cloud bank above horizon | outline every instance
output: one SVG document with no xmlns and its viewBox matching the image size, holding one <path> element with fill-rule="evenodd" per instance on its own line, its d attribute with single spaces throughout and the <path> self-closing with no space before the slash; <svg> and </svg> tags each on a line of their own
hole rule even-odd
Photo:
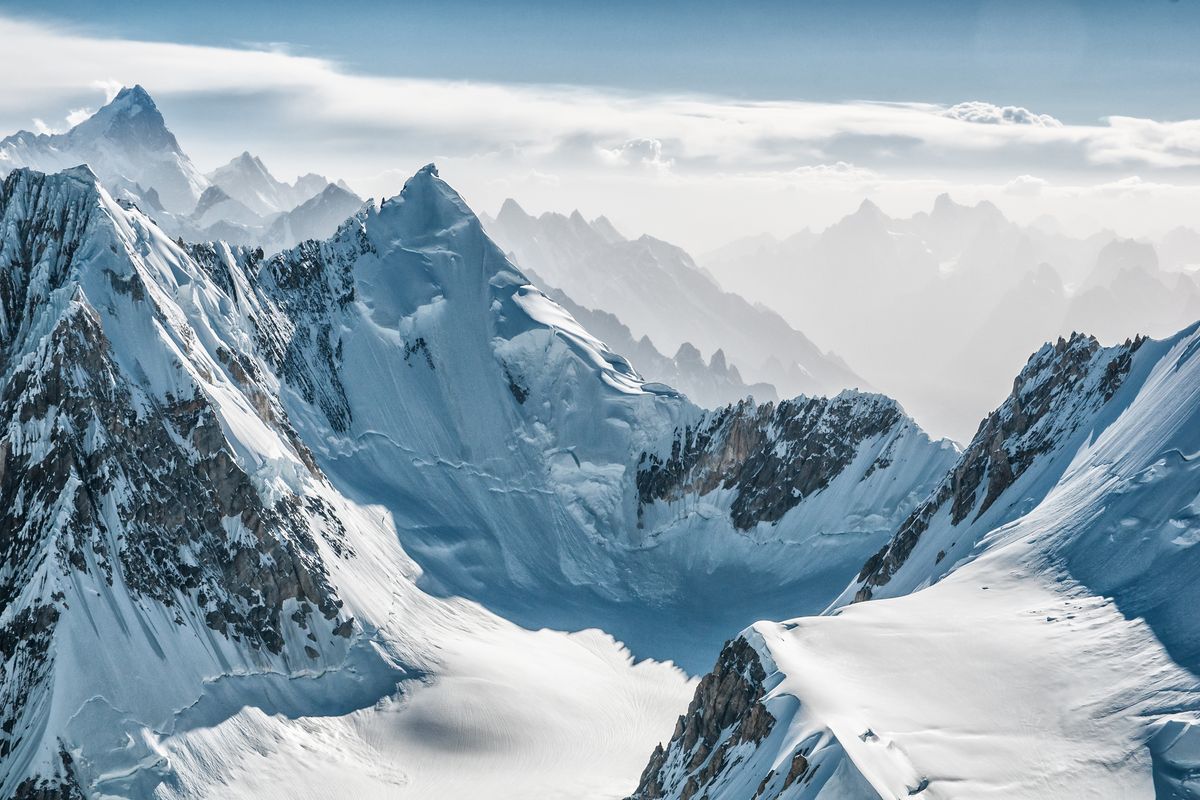
<svg viewBox="0 0 1200 800">
<path fill-rule="evenodd" d="M 1200 217 L 1200 120 L 1160 120 L 1113 115 L 1085 125 L 1057 120 L 1052 111 L 966 99 L 960 103 L 764 100 L 557 85 L 515 84 L 362 74 L 329 59 L 297 54 L 279 46 L 234 48 L 116 38 L 0 15 L 0 36 L 8 44 L 0 59 L 6 78 L 0 89 L 0 119 L 6 134 L 22 127 L 42 132 L 66 129 L 125 85 L 142 83 L 156 99 L 184 147 L 206 171 L 248 148 L 284 177 L 315 170 L 348 180 L 358 191 L 377 196 L 394 193 L 416 167 L 433 159 L 479 210 L 493 210 L 510 194 L 531 210 L 580 208 L 587 214 L 606 214 L 628 233 L 647 231 L 701 250 L 740 235 L 824 226 L 870 195 L 889 211 L 902 214 L 926 206 L 935 194 L 948 190 L 962 201 L 993 200 L 1019 219 L 1050 212 L 1082 228 L 1110 225 L 1126 236 L 1153 233 Z"/>
</svg>

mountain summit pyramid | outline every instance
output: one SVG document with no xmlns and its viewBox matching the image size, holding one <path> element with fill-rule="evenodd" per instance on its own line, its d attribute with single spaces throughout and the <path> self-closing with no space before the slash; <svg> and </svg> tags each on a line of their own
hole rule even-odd
<svg viewBox="0 0 1200 800">
<path fill-rule="evenodd" d="M 88 163 L 111 192 L 127 191 L 140 195 L 152 189 L 165 210 L 181 213 L 191 212 L 208 183 L 180 147 L 151 97 L 140 85 L 121 89 L 115 97 L 93 115 L 64 133 L 38 134 L 22 131 L 0 141 L 0 172 L 20 165 L 50 173 L 81 163 Z"/>
</svg>

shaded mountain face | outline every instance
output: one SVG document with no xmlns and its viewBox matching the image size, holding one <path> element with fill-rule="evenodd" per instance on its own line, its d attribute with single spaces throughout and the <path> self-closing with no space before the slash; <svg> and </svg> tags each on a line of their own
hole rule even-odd
<svg viewBox="0 0 1200 800">
<path fill-rule="evenodd" d="M 828 615 L 752 625 L 726 647 L 667 742 L 652 753 L 634 798 L 803 798 L 927 796 L 1132 796 L 1193 797 L 1194 750 L 1200 738 L 1200 629 L 1195 620 L 1197 449 L 1200 444 L 1200 333 L 1195 325 L 1164 341 L 1137 339 L 1108 349 L 1082 334 L 1041 348 L 1015 380 L 1011 397 L 986 419 L 943 483 L 903 523 L 889 544 L 868 561 Z"/>
<path fill-rule="evenodd" d="M 979 418 L 1004 398 L 1012 375 L 1020 369 L 1027 353 L 1047 338 L 1085 330 L 1110 345 L 1140 334 L 1167 336 L 1200 316 L 1200 296 L 1193 275 L 1161 268 L 1153 246 L 1104 234 L 1077 240 L 1041 226 L 1015 225 L 989 202 L 967 207 L 941 194 L 930 211 L 903 218 L 890 218 L 871 202 L 821 233 L 806 232 L 782 241 L 759 237 L 732 244 L 699 260 L 728 289 L 773 308 L 821 342 L 831 342 L 873 386 L 898 398 L 925 427 L 966 442 Z M 1186 234 L 1175 234 L 1176 251 L 1186 252 Z"/>
<path fill-rule="evenodd" d="M 25 167 L 52 172 L 84 163 L 89 165 L 114 194 L 127 189 L 137 194 L 153 189 L 163 208 L 176 213 L 190 213 L 208 184 L 180 147 L 148 93 L 140 86 L 122 89 L 114 98 L 91 117 L 62 134 L 32 134 L 24 130 L 0 141 L 0 170 L 7 171 L 17 167 Z"/>
<path fill-rule="evenodd" d="M 784 397 L 796 394 L 834 394 L 843 389 L 866 385 L 836 356 L 822 351 L 801 332 L 792 328 L 777 314 L 749 303 L 737 295 L 726 293 L 679 248 L 647 236 L 632 241 L 620 236 L 606 220 L 589 223 L 576 212 L 569 217 L 548 213 L 535 218 L 525 213 L 514 201 L 508 200 L 487 227 L 502 248 L 511 253 L 519 265 L 530 270 L 583 306 L 617 314 L 637 337 L 648 337 L 662 352 L 673 352 L 686 342 L 708 358 L 719 348 L 747 381 L 772 383 Z"/>
<path fill-rule="evenodd" d="M 380 744 L 367 729 L 347 734 L 347 714 L 366 726 L 401 693 L 447 697 L 416 677 L 473 682 L 502 653 L 529 661 L 503 678 L 505 687 L 549 663 L 629 701 L 632 746 L 646 736 L 643 716 L 675 696 L 683 678 L 668 668 L 634 665 L 609 639 L 575 648 L 562 634 L 523 632 L 492 613 L 497 610 L 531 628 L 606 628 L 630 642 L 636 652 L 701 665 L 719 648 L 718 630 L 786 609 L 819 611 L 957 456 L 949 445 L 931 441 L 887 398 L 861 394 L 705 410 L 640 374 L 528 281 L 488 238 L 476 218 L 430 166 L 417 173 L 396 198 L 362 208 L 332 236 L 273 255 L 223 245 L 179 245 L 137 209 L 115 202 L 86 167 L 51 175 L 15 169 L 0 189 L 0 323 L 0 530 L 5 538 L 0 588 L 0 654 L 4 661 L 0 772 L 3 795 L 38 797 L 188 795 L 226 786 L 241 753 L 261 741 L 294 742 L 299 752 L 321 750 L 336 729 L 346 759 Z M 570 737 L 548 710 L 519 723 L 559 741 Z M 561 702 L 575 721 L 595 694 L 562 690 Z M 537 705 L 525 700 L 487 706 L 502 720 Z M 392 776 L 362 773 L 374 792 L 385 795 Z"/>
</svg>

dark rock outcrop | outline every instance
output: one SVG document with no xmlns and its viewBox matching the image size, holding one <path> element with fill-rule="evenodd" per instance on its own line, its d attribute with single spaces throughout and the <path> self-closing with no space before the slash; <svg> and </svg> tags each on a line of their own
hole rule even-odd
<svg viewBox="0 0 1200 800">
<path fill-rule="evenodd" d="M 799 398 L 760 405 L 746 400 L 707 414 L 698 424 L 677 431 L 668 456 L 645 451 L 640 458 L 636 477 L 640 510 L 658 500 L 673 501 L 690 494 L 702 496 L 719 488 L 735 491 L 730 517 L 737 528 L 747 530 L 762 522 L 776 522 L 805 498 L 822 490 L 851 463 L 863 442 L 892 430 L 904 418 L 897 403 L 883 396 L 845 392 L 833 398 Z"/>
<path fill-rule="evenodd" d="M 1145 340 L 1141 337 L 1127 341 L 1114 352 L 1104 350 L 1094 337 L 1076 333 L 1070 339 L 1048 344 L 1035 353 L 1014 381 L 1013 391 L 1003 404 L 980 423 L 977 433 L 940 486 L 912 512 L 888 544 L 866 562 L 856 578 L 861 585 L 856 594 L 855 601 L 870 600 L 874 588 L 886 584 L 907 559 L 935 516 L 948 506 L 951 526 L 973 521 L 993 506 L 1006 490 L 1031 467 L 1038 458 L 1050 452 L 1117 392 L 1132 363 L 1132 357 Z M 943 550 L 936 559 L 939 563 L 946 554 Z"/>
<path fill-rule="evenodd" d="M 764 705 L 766 674 L 756 651 L 745 639 L 739 637 L 726 644 L 713 670 L 702 679 L 685 714 L 678 719 L 672 738 L 665 748 L 660 744 L 656 748 L 630 800 L 656 800 L 667 797 L 677 797 L 684 800 L 699 796 L 703 789 L 732 764 L 731 753 L 738 746 L 747 743 L 760 744 L 770 733 L 776 721 Z"/>
</svg>

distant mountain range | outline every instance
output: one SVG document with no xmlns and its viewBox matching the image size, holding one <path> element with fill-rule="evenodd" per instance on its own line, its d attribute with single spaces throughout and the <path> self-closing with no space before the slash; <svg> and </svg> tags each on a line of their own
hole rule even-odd
<svg viewBox="0 0 1200 800">
<path fill-rule="evenodd" d="M 942 194 L 930 210 L 905 219 L 891 218 L 867 200 L 857 211 L 822 232 L 805 231 L 783 240 L 763 235 L 740 240 L 700 258 L 700 263 L 727 287 L 776 310 L 820 342 L 833 344 L 875 387 L 894 395 L 928 428 L 967 442 L 981 416 L 1001 399 L 1025 356 L 1047 337 L 1086 331 L 1111 344 L 1139 334 L 1166 336 L 1200 317 L 1200 286 L 1193 268 L 1200 266 L 1200 235 L 1186 229 L 1173 230 L 1158 246 L 1167 256 L 1161 261 L 1154 246 L 1104 233 L 1080 240 L 1065 236 L 1048 225 L 1021 226 L 1010 221 L 990 202 L 965 207 Z"/>
<path fill-rule="evenodd" d="M 648 237 L 629 242 L 604 218 L 593 223 L 552 215 L 528 219 L 512 200 L 488 227 L 520 264 L 575 309 L 597 311 L 606 336 L 634 337 L 626 351 L 652 379 L 670 384 L 711 408 L 753 395 L 762 401 L 800 394 L 835 394 L 845 388 L 868 386 L 838 358 L 819 349 L 776 314 L 722 290 L 679 249 Z M 149 214 L 166 233 L 185 241 L 220 241 L 272 253 L 306 240 L 327 238 L 364 203 L 347 185 L 310 172 L 289 184 L 274 177 L 261 159 L 246 151 L 206 175 L 200 173 L 180 146 L 148 93 L 140 86 L 124 89 L 96 114 L 63 134 L 41 135 L 22 132 L 0 141 L 0 175 L 19 165 L 52 172 L 86 162 L 118 201 Z"/>
<path fill-rule="evenodd" d="M 494 219 L 484 218 L 485 228 L 519 265 L 582 306 L 614 313 L 635 337 L 667 352 L 682 351 L 687 362 L 693 349 L 702 358 L 710 358 L 718 351 L 751 383 L 771 384 L 780 396 L 835 394 L 843 389 L 868 387 L 837 355 L 823 351 L 777 313 L 723 290 L 680 248 L 648 236 L 628 240 L 604 217 L 588 222 L 577 211 L 569 216 L 553 213 L 531 216 L 510 198 Z"/>
<path fill-rule="evenodd" d="M 35 134 L 23 131 L 0 140 L 0 175 L 22 165 L 49 173 L 87 163 L 114 197 L 147 213 L 169 234 L 191 241 L 219 240 L 235 244 L 258 246 L 272 252 L 310 238 L 326 238 L 364 202 L 342 182 L 333 183 L 311 172 L 290 185 L 274 178 L 260 159 L 245 152 L 207 175 L 201 174 L 178 143 L 149 94 L 140 86 L 123 89 L 95 114 L 62 134 Z"/>
</svg>

